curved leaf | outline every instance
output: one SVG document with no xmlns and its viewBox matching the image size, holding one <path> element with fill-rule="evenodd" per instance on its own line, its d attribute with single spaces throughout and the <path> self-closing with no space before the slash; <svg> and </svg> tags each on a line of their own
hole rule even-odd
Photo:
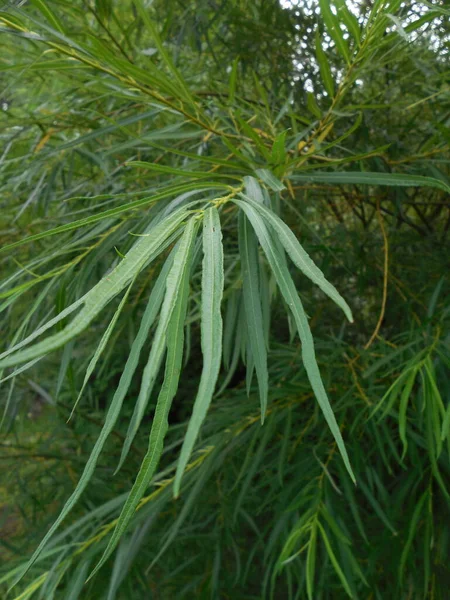
<svg viewBox="0 0 450 600">
<path fill-rule="evenodd" d="M 288 226 L 274 213 L 262 205 L 243 195 L 241 195 L 265 220 L 274 230 L 289 256 L 296 266 L 310 279 L 324 291 L 344 312 L 350 322 L 353 322 L 351 309 L 333 285 L 329 283 L 322 272 L 311 259 Z"/>
<path fill-rule="evenodd" d="M 291 277 L 284 257 L 273 241 L 261 217 L 251 203 L 235 199 L 234 202 L 243 210 L 250 221 L 254 229 L 276 279 L 279 288 L 294 318 L 302 345 L 302 359 L 309 380 L 317 400 L 333 435 L 343 459 L 345 466 L 353 481 L 356 481 L 350 463 L 341 433 L 333 412 L 324 387 L 315 355 L 313 338 L 306 315 L 293 281 Z"/>
<path fill-rule="evenodd" d="M 195 218 L 191 218 L 186 227 L 174 258 L 173 265 L 168 275 L 166 297 L 175 300 L 175 306 L 168 302 L 162 310 L 168 310 L 171 305 L 172 316 L 167 332 L 167 354 L 164 381 L 158 399 L 149 440 L 148 448 L 133 486 L 120 514 L 115 529 L 101 558 L 89 578 L 90 580 L 111 555 L 133 516 L 139 502 L 146 490 L 157 467 L 163 448 L 164 438 L 168 428 L 168 415 L 173 398 L 178 388 L 179 378 L 182 365 L 182 359 L 184 343 L 184 324 L 186 313 L 189 277 L 191 265 L 193 243 L 197 229 L 197 223 Z"/>
<path fill-rule="evenodd" d="M 257 242 L 254 232 L 244 214 L 240 212 L 239 219 L 239 250 L 241 259 L 243 283 L 243 294 L 247 327 L 247 336 L 255 366 L 259 387 L 261 407 L 261 421 L 263 424 L 267 407 L 268 387 L 267 355 L 261 302 L 260 289 L 258 279 L 258 270 L 259 272 Z M 249 364 L 246 371 L 250 371 Z"/>
<path fill-rule="evenodd" d="M 423 176 L 396 173 L 364 172 L 353 171 L 349 172 L 336 172 L 332 173 L 310 172 L 306 175 L 300 174 L 292 176 L 293 181 L 309 183 L 324 183 L 355 184 L 413 187 L 434 187 L 450 193 L 450 187 L 444 182 L 435 178 Z"/>
<path fill-rule="evenodd" d="M 213 395 L 220 368 L 222 348 L 222 326 L 221 305 L 224 281 L 222 237 L 219 215 L 216 207 L 211 207 L 204 212 L 203 239 L 202 303 L 201 324 L 201 340 L 203 359 L 203 367 L 197 396 L 195 400 L 192 414 L 183 443 L 177 466 L 174 484 L 174 496 L 178 497 L 182 476 L 191 454 L 201 426 L 205 417 Z"/>
<path fill-rule="evenodd" d="M 150 234 L 142 236 L 130 250 L 118 265 L 84 296 L 62 312 L 58 316 L 26 338 L 21 342 L 0 355 L 0 368 L 26 362 L 43 355 L 56 349 L 75 337 L 84 330 L 110 300 L 122 290 L 141 270 L 151 256 L 155 257 L 163 244 L 166 238 L 172 234 L 186 217 L 187 213 L 186 209 L 181 209 L 168 217 L 156 226 Z M 80 304 L 84 305 L 79 314 L 61 331 L 34 345 L 30 348 L 16 352 L 38 336 L 47 329 L 75 310 Z"/>
</svg>

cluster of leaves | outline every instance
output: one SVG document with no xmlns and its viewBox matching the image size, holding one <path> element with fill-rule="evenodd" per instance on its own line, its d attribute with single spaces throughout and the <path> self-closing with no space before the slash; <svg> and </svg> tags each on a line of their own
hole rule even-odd
<svg viewBox="0 0 450 600">
<path fill-rule="evenodd" d="M 3 192 L 1 224 L 3 278 L 0 291 L 6 345 L 0 357 L 6 461 L 19 462 L 13 443 L 31 389 L 60 413 L 57 433 L 34 440 L 35 456 L 48 461 L 76 459 L 69 472 L 78 478 L 67 501 L 70 481 L 55 467 L 63 487 L 54 503 L 51 528 L 32 526 L 34 540 L 24 547 L 6 543 L 10 558 L 0 580 L 18 598 L 140 598 L 151 592 L 155 597 L 384 598 L 392 592 L 404 598 L 445 597 L 449 575 L 447 564 L 450 451 L 449 305 L 447 283 L 439 276 L 447 263 L 445 245 L 448 227 L 448 86 L 445 82 L 446 29 L 441 26 L 449 11 L 437 3 L 404 8 L 399 0 L 378 0 L 355 15 L 343 1 L 310 3 L 300 46 L 298 11 L 275 2 L 227 2 L 224 9 L 200 0 L 190 7 L 143 2 L 33 0 L 26 6 L 8 6 L 0 15 L 0 34 L 14 39 L 0 63 L 6 87 L 0 182 Z M 417 85 L 417 72 L 429 68 L 428 85 Z M 302 74 L 298 48 L 304 45 L 307 70 Z M 331 281 L 351 299 L 348 305 Z"/>
</svg>

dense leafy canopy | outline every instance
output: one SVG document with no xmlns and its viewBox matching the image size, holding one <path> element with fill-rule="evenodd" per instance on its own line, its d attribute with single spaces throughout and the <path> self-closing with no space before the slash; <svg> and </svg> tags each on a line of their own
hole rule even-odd
<svg viewBox="0 0 450 600">
<path fill-rule="evenodd" d="M 450 11 L 443 2 L 312 0 L 196 0 L 192 3 L 137 0 L 34 0 L 7 2 L 1 10 L 0 255 L 2 458 L 8 467 L 0 487 L 0 516 L 4 513 L 0 586 L 14 598 L 96 599 L 133 598 L 445 599 L 449 584 L 450 429 L 449 268 Z"/>
</svg>

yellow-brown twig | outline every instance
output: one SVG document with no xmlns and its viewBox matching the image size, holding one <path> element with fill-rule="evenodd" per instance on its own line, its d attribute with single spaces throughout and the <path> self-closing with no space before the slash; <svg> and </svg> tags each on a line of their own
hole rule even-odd
<svg viewBox="0 0 450 600">
<path fill-rule="evenodd" d="M 382 233 L 384 242 L 383 248 L 384 250 L 384 265 L 383 288 L 383 292 L 381 309 L 378 321 L 374 331 L 371 337 L 364 348 L 367 350 L 371 345 L 377 336 L 384 318 L 387 298 L 388 271 L 389 251 L 388 241 L 380 209 L 379 201 L 377 201 L 377 215 Z"/>
</svg>

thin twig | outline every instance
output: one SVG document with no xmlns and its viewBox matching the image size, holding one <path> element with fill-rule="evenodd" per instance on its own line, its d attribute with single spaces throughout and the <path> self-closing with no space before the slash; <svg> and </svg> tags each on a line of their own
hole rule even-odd
<svg viewBox="0 0 450 600">
<path fill-rule="evenodd" d="M 387 296 L 388 272 L 389 249 L 388 242 L 383 220 L 380 209 L 379 201 L 377 201 L 377 215 L 382 233 L 384 242 L 384 264 L 383 287 L 383 291 L 382 304 L 380 313 L 378 321 L 374 331 L 370 339 L 367 343 L 364 348 L 367 350 L 371 345 L 377 336 L 384 318 Z"/>
</svg>

